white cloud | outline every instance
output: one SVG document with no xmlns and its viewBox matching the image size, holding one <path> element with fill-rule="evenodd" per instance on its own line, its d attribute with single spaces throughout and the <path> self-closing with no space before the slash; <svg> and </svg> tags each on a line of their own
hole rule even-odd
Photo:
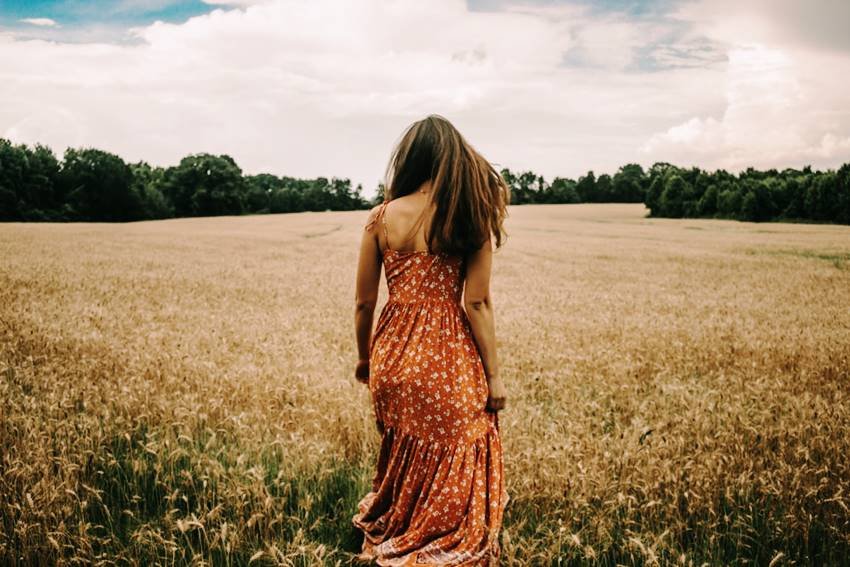
<svg viewBox="0 0 850 567">
<path fill-rule="evenodd" d="M 841 113 L 846 105 L 834 89 L 841 79 L 821 77 L 816 84 L 799 67 L 824 61 L 822 56 L 802 61 L 780 49 L 735 47 L 724 60 L 700 30 L 676 36 L 659 21 L 628 21 L 622 16 L 598 16 L 576 6 L 514 6 L 500 12 L 470 12 L 463 0 L 311 0 L 271 0 L 218 9 L 180 24 L 157 23 L 130 31 L 136 44 L 62 43 L 24 39 L 0 32 L 0 135 L 25 143 L 43 142 L 60 151 L 69 146 L 88 145 L 115 152 L 126 158 L 170 166 L 187 154 L 207 151 L 232 155 L 247 173 L 268 172 L 297 176 L 342 176 L 362 183 L 370 193 L 383 174 L 391 148 L 407 125 L 431 112 L 446 115 L 490 161 L 515 169 L 531 168 L 548 177 L 610 171 L 627 162 L 677 158 L 711 168 L 723 162 L 731 147 L 742 165 L 802 148 L 824 162 L 839 160 L 849 131 Z M 642 48 L 682 67 L 638 71 Z M 583 65 L 565 65 L 571 54 L 580 53 Z M 846 58 L 833 53 L 829 61 L 846 66 Z M 770 140 L 753 135 L 769 126 Z M 762 77 L 749 83 L 748 71 Z M 814 87 L 831 86 L 831 90 L 813 92 Z"/>
<path fill-rule="evenodd" d="M 682 5 L 677 17 L 692 21 L 707 37 L 726 45 L 728 61 L 723 82 L 725 107 L 721 113 L 697 114 L 652 136 L 641 148 L 648 158 L 738 170 L 751 166 L 784 168 L 811 165 L 828 168 L 850 160 L 850 111 L 845 94 L 850 87 L 850 52 L 837 49 L 835 43 L 813 42 L 811 30 L 803 32 L 773 3 L 771 11 L 762 0 L 742 3 L 725 0 L 711 0 Z M 832 27 L 831 18 L 840 18 L 847 9 L 839 3 L 818 2 L 810 11 L 818 13 L 819 26 L 827 30 Z M 796 8 L 785 0 L 776 0 L 793 12 Z M 807 20 L 814 24 L 811 14 Z"/>
<path fill-rule="evenodd" d="M 850 34 L 846 33 L 850 18 L 850 3 L 845 0 L 762 0 L 697 0 L 681 3 L 676 10 L 676 17 L 699 25 L 706 35 L 730 44 L 739 44 L 742 40 L 776 46 L 803 46 L 821 49 L 843 51 L 850 51 Z"/>
<path fill-rule="evenodd" d="M 57 26 L 57 22 L 52 19 L 48 18 L 25 18 L 18 21 L 37 26 L 50 27 Z"/>
</svg>

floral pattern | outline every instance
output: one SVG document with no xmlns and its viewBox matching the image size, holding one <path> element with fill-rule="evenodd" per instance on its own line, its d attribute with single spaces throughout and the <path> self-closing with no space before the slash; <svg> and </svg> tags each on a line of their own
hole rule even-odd
<svg viewBox="0 0 850 567">
<path fill-rule="evenodd" d="M 508 495 L 504 486 L 502 452 L 497 413 L 486 410 L 488 388 L 484 369 L 466 314 L 461 305 L 465 266 L 462 257 L 422 251 L 385 250 L 383 260 L 389 296 L 379 316 L 371 344 L 369 384 L 376 420 L 383 435 L 371 491 L 361 499 L 352 521 L 364 534 L 361 558 L 369 558 L 381 566 L 447 565 L 458 566 L 497 565 L 499 554 L 498 536 Z M 386 201 L 372 221 L 382 219 Z"/>
</svg>

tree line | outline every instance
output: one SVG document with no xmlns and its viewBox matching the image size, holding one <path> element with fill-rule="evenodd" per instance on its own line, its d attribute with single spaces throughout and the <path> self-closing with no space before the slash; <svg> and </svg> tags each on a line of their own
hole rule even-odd
<svg viewBox="0 0 850 567">
<path fill-rule="evenodd" d="M 93 148 L 67 149 L 60 163 L 50 148 L 38 144 L 33 148 L 0 139 L 0 221 L 129 221 L 178 217 L 231 215 L 333 210 L 354 210 L 368 207 L 369 203 L 362 195 L 362 185 L 352 189 L 350 180 L 333 178 L 300 179 L 269 174 L 245 175 L 232 157 L 226 155 L 198 154 L 184 157 L 177 166 L 154 167 L 143 161 L 128 164 L 119 156 Z"/>
<path fill-rule="evenodd" d="M 806 220 L 850 224 L 850 162 L 835 171 L 814 171 L 810 168 L 760 171 L 750 168 L 736 175 L 722 170 L 710 172 L 696 167 L 686 168 L 658 162 L 646 171 L 639 164 L 629 164 L 622 167 L 612 176 L 603 174 L 596 177 L 592 171 L 577 179 L 556 178 L 550 183 L 532 172 L 516 174 L 504 169 L 502 174 L 511 189 L 511 202 L 515 204 L 532 203 L 559 203 L 644 202 L 653 217 L 690 218 L 719 218 L 749 221 L 802 221 Z"/>
<path fill-rule="evenodd" d="M 800 170 L 792 169 L 760 171 L 750 168 L 736 175 L 721 170 L 708 172 L 695 168 L 685 169 L 664 163 L 657 163 L 650 168 L 646 193 L 644 201 L 652 216 L 680 218 L 721 218 L 751 221 L 769 221 L 773 220 L 800 221 L 806 220 L 850 224 L 850 163 L 845 164 L 836 171 L 814 171 L 808 166 Z"/>
<path fill-rule="evenodd" d="M 330 178 L 302 179 L 269 174 L 245 175 L 231 156 L 201 153 L 184 157 L 176 167 L 154 167 L 145 162 L 127 163 L 119 156 L 93 148 L 67 149 L 61 162 L 48 147 L 38 144 L 32 148 L 0 138 L 0 221 L 127 221 L 181 217 L 366 209 L 383 200 L 383 185 L 371 201 L 363 196 L 361 184 L 353 189 L 349 179 Z M 614 175 L 589 173 L 576 179 L 556 177 L 550 182 L 531 171 L 514 172 L 506 168 L 500 171 L 511 190 L 511 204 L 603 203 L 607 202 L 646 203 L 651 216 L 721 218 L 755 221 L 780 220 L 809 220 L 850 224 L 850 164 L 823 172 L 807 168 L 759 171 L 751 168 L 736 175 L 722 170 L 710 172 L 695 168 L 684 168 L 658 162 L 646 170 L 639 164 L 625 164 Z"/>
</svg>

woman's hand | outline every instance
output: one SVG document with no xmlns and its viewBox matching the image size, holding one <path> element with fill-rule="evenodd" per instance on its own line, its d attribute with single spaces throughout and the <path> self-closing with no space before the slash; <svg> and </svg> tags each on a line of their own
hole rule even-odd
<svg viewBox="0 0 850 567">
<path fill-rule="evenodd" d="M 369 359 L 359 360 L 356 366 L 355 373 L 355 377 L 360 383 L 368 384 L 369 374 Z"/>
<path fill-rule="evenodd" d="M 490 411 L 496 412 L 505 408 L 507 392 L 499 376 L 488 378 L 488 385 L 489 391 L 487 403 L 487 409 Z"/>
</svg>

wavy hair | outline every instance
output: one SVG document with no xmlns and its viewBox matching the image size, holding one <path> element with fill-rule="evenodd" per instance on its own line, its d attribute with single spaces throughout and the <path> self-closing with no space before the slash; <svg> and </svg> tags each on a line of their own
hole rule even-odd
<svg viewBox="0 0 850 567">
<path fill-rule="evenodd" d="M 424 236 L 430 250 L 437 250 L 450 254 L 467 255 L 479 249 L 493 235 L 496 248 L 500 248 L 507 235 L 503 226 L 510 200 L 510 190 L 500 173 L 470 145 L 450 122 L 440 115 L 432 114 L 408 127 L 392 152 L 385 176 L 385 202 L 413 193 L 430 179 L 432 187 L 429 197 L 434 213 Z M 424 210 L 412 231 L 424 220 Z"/>
</svg>

